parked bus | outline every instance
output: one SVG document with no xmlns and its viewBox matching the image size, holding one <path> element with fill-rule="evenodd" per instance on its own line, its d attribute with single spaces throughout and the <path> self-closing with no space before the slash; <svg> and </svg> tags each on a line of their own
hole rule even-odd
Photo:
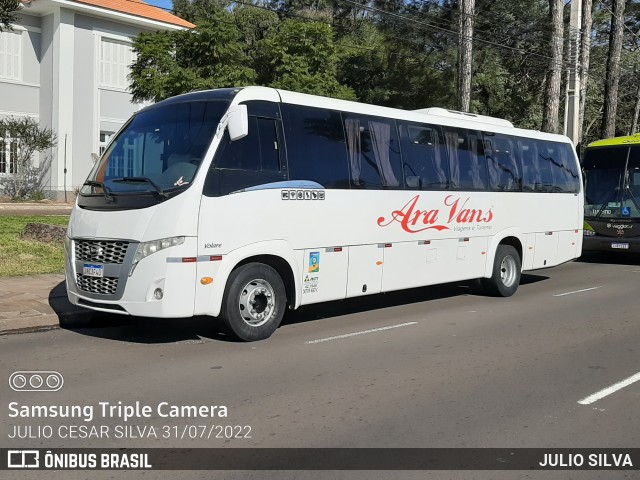
<svg viewBox="0 0 640 480">
<path fill-rule="evenodd" d="M 515 128 L 504 120 L 435 108 L 412 112 L 261 87 L 191 92 L 163 101 L 139 111 L 116 134 L 82 186 L 68 226 L 66 280 L 70 302 L 99 311 L 150 317 L 188 317 L 199 314 L 222 318 L 232 335 L 246 342 L 269 337 L 279 325 L 287 308 L 415 287 L 480 278 L 490 294 L 507 297 L 516 292 L 522 271 L 554 266 L 581 255 L 583 207 L 581 175 L 575 151 L 567 137 Z"/>
<path fill-rule="evenodd" d="M 620 137 L 596 141 L 588 145 L 583 162 L 585 185 L 585 216 L 583 250 L 588 251 L 640 252 L 640 133 L 632 136 Z"/>
</svg>

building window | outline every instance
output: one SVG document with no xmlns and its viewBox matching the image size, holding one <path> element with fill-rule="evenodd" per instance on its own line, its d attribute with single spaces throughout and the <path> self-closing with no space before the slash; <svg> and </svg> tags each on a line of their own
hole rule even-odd
<svg viewBox="0 0 640 480">
<path fill-rule="evenodd" d="M 100 133 L 99 142 L 99 155 L 102 156 L 109 142 L 114 134 L 114 132 L 101 131 Z"/>
<path fill-rule="evenodd" d="M 129 84 L 127 77 L 130 72 L 130 67 L 135 59 L 134 53 L 130 44 L 128 43 L 102 38 L 100 52 L 100 86 L 104 87 L 120 89 L 127 89 Z"/>
<path fill-rule="evenodd" d="M 0 174 L 13 174 L 17 173 L 18 155 L 18 144 L 17 140 L 6 137 L 0 137 Z"/>
<path fill-rule="evenodd" d="M 0 79 L 18 81 L 22 81 L 22 67 L 21 63 L 22 51 L 22 41 L 21 32 L 17 31 L 12 32 L 4 31 L 0 33 Z"/>
</svg>

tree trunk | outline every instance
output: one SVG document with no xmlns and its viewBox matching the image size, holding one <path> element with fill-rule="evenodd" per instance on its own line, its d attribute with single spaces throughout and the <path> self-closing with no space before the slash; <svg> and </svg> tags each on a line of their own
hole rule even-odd
<svg viewBox="0 0 640 480">
<path fill-rule="evenodd" d="M 473 18 L 475 7 L 475 0 L 460 0 L 460 13 L 458 21 L 459 40 L 458 59 L 458 110 L 467 112 L 470 110 L 471 88 L 473 53 Z"/>
<path fill-rule="evenodd" d="M 563 16 L 564 0 L 549 0 L 550 12 L 550 19 L 552 28 L 550 44 L 551 56 L 547 77 L 544 104 L 542 131 L 554 133 L 558 133 L 559 129 L 559 112 L 560 98 L 561 76 L 563 49 Z"/>
<path fill-rule="evenodd" d="M 636 101 L 633 119 L 631 128 L 630 135 L 634 135 L 637 132 L 638 120 L 640 113 L 640 83 L 639 83 L 636 97 Z"/>
<path fill-rule="evenodd" d="M 615 130 L 618 90 L 620 75 L 620 60 L 623 40 L 624 16 L 624 12 L 626 4 L 626 0 L 613 0 L 613 10 L 611 20 L 611 26 L 605 85 L 604 104 L 601 131 L 601 138 L 609 138 L 615 136 Z"/>
<path fill-rule="evenodd" d="M 581 145 L 583 140 L 583 129 L 585 113 L 586 99 L 589 75 L 590 61 L 590 55 L 592 28 L 593 22 L 593 14 L 592 10 L 593 4 L 593 0 L 583 0 L 582 25 L 580 59 L 580 70 L 581 74 L 580 83 L 579 118 L 578 145 Z"/>
</svg>

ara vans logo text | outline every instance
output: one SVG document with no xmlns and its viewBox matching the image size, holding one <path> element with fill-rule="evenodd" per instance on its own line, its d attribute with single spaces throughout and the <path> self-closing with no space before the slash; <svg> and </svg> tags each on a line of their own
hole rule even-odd
<svg viewBox="0 0 640 480">
<path fill-rule="evenodd" d="M 494 216 L 491 208 L 485 210 L 469 207 L 470 196 L 465 199 L 452 195 L 447 196 L 444 200 L 444 209 L 421 209 L 417 207 L 421 196 L 417 194 L 399 210 L 392 211 L 390 217 L 379 217 L 377 221 L 379 226 L 385 227 L 395 222 L 399 223 L 405 232 L 416 233 L 431 229 L 441 231 L 451 229 L 450 225 L 488 223 L 492 221 Z"/>
</svg>

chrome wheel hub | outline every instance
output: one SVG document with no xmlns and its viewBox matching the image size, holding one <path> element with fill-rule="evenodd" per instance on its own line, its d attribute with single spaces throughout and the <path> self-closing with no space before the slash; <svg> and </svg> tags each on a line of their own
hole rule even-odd
<svg viewBox="0 0 640 480">
<path fill-rule="evenodd" d="M 249 326 L 256 327 L 263 325 L 272 317 L 275 311 L 275 295 L 272 287 L 266 280 L 260 279 L 255 279 L 246 284 L 242 290 L 238 304 L 240 315 Z"/>
<path fill-rule="evenodd" d="M 517 268 L 515 260 L 511 255 L 503 257 L 500 267 L 500 277 L 503 285 L 507 287 L 511 287 L 515 283 L 517 274 Z"/>
</svg>

